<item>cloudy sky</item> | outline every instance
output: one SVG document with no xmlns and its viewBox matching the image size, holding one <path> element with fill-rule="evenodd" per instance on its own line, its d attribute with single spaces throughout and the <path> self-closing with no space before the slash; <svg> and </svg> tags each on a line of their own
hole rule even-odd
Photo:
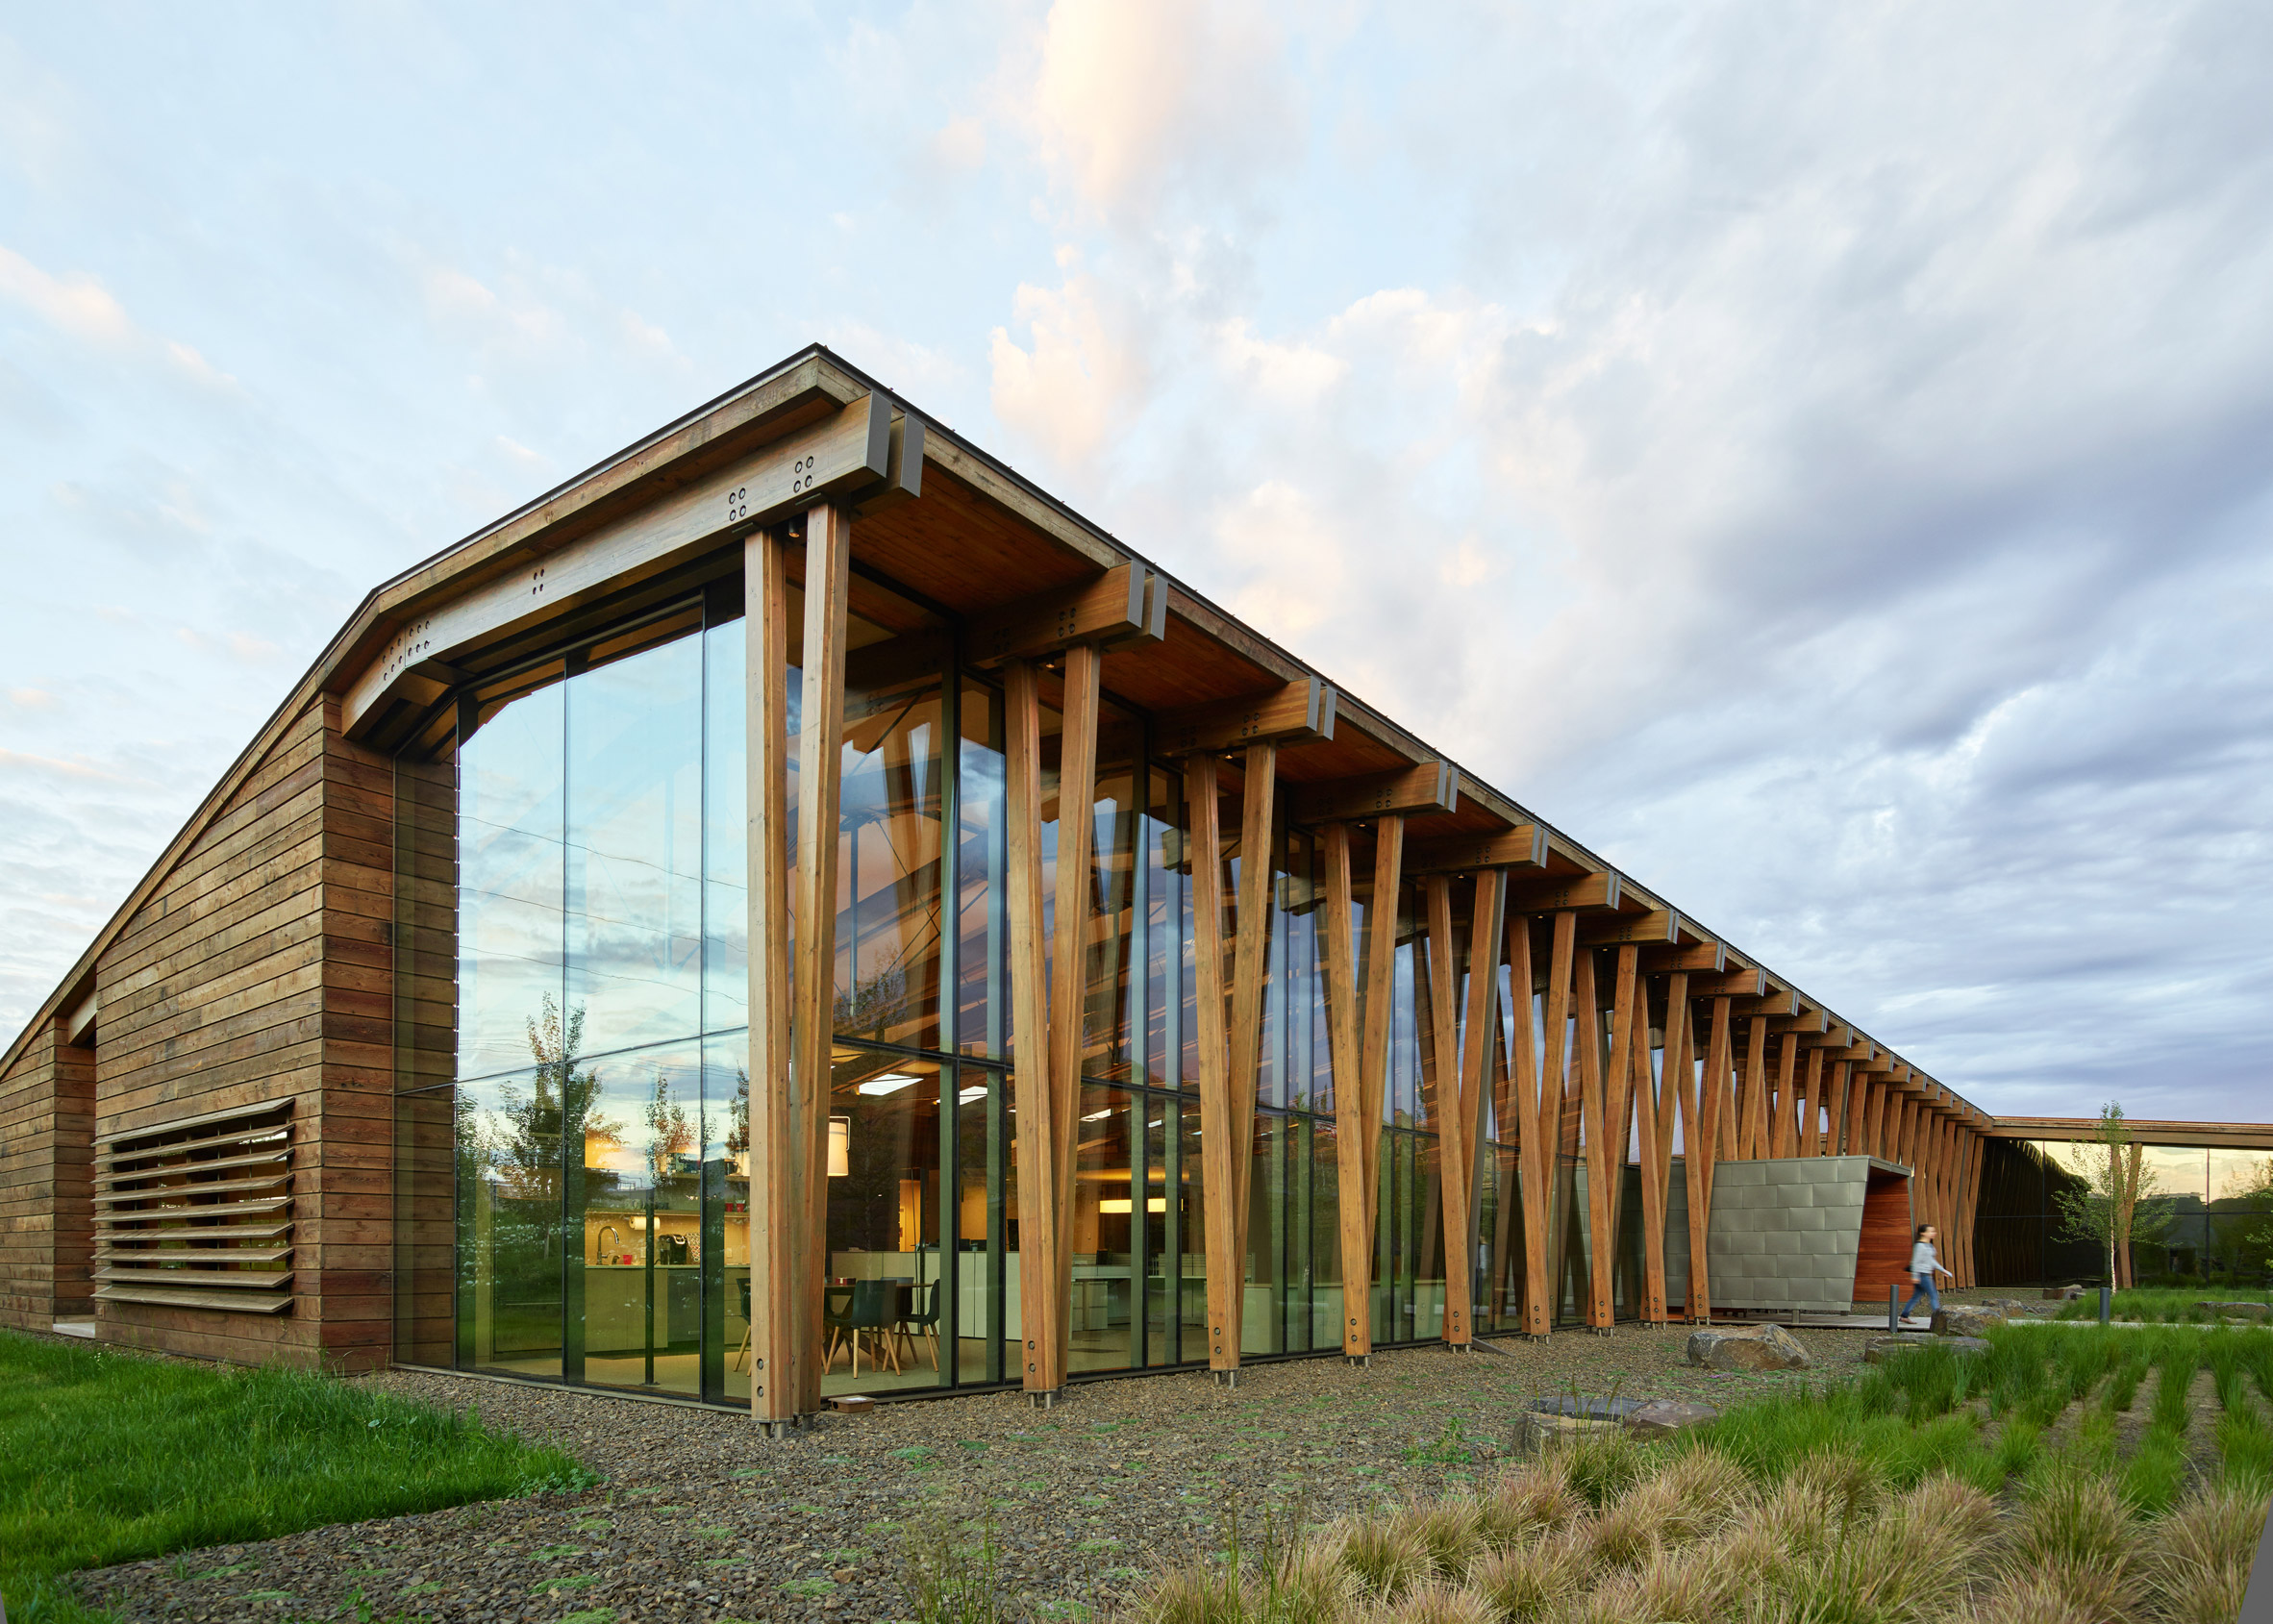
<svg viewBox="0 0 2273 1624">
<path fill-rule="evenodd" d="M 836 348 L 1994 1112 L 2267 1118 L 2268 913 L 2273 894 L 2273 9 L 2232 5 L 1115 6 L 978 0 L 909 8 L 401 4 L 9 7 L 0 17 L 0 1036 L 12 1036 L 369 586 L 813 338 Z"/>
</svg>

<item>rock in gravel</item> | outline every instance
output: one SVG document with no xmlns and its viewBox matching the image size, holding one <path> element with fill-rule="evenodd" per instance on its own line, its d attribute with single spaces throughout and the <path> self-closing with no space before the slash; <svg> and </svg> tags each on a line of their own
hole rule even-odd
<svg viewBox="0 0 2273 1624">
<path fill-rule="evenodd" d="M 2080 1299 L 2084 1294 L 2084 1287 L 2076 1285 L 2051 1286 L 2042 1288 L 2041 1295 L 2045 1301 L 2067 1301 Z"/>
<path fill-rule="evenodd" d="M 1546 1449 L 1575 1442 L 1587 1437 L 1612 1435 L 1619 1431 L 1621 1423 L 1616 1420 L 1525 1412 L 1519 1418 L 1516 1436 L 1517 1451 L 1528 1456 Z"/>
<path fill-rule="evenodd" d="M 2260 1302 L 2218 1302 L 2206 1301 L 2195 1303 L 2194 1309 L 2224 1318 L 2261 1322 L 2273 1321 L 2273 1305 Z"/>
<path fill-rule="evenodd" d="M 1990 1329 L 2008 1324 L 2007 1315 L 1997 1308 L 1951 1305 L 1937 1312 L 1930 1322 L 1934 1335 L 1952 1337 L 1974 1338 L 1984 1337 Z"/>
<path fill-rule="evenodd" d="M 1629 1433 L 1646 1438 L 1661 1437 L 1717 1419 L 1719 1409 L 1709 1405 L 1666 1399 L 1651 1399 L 1638 1406 L 1626 1417 L 1625 1426 Z"/>
<path fill-rule="evenodd" d="M 1772 1323 L 1735 1331 L 1702 1329 L 1690 1334 L 1686 1350 L 1688 1363 L 1721 1371 L 1750 1371 L 1796 1369 L 1810 1366 L 1814 1362 L 1804 1345 L 1785 1329 Z"/>
<path fill-rule="evenodd" d="M 1932 1339 L 1914 1335 L 1907 1336 L 1884 1336 L 1873 1337 L 1866 1343 L 1862 1357 L 1867 1363 L 1884 1363 L 1903 1351 L 1929 1345 L 1936 1345 L 1960 1354 L 1969 1355 L 1986 1353 L 1990 1344 L 1980 1337 L 1947 1336 Z"/>
</svg>

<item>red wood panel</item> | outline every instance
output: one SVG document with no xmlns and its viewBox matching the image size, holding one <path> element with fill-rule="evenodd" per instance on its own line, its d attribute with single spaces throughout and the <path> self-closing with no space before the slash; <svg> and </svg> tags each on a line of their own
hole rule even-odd
<svg viewBox="0 0 2273 1624">
<path fill-rule="evenodd" d="M 1874 1169 L 1869 1173 L 1861 1225 L 1854 1296 L 1856 1302 L 1882 1303 L 1890 1286 L 1901 1285 L 1907 1290 L 1910 1281 L 1907 1267 L 1911 1244 L 1909 1176 Z"/>
</svg>

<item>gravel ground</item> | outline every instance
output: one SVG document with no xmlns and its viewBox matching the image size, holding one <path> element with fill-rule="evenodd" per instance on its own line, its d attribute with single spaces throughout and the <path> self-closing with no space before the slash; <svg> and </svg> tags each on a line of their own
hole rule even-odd
<svg viewBox="0 0 2273 1624">
<path fill-rule="evenodd" d="M 1231 1391 L 1198 1372 L 1077 1385 L 1056 1410 L 1037 1411 L 1014 1393 L 887 1405 L 774 1443 L 742 1416 L 537 1387 L 401 1370 L 362 1379 L 386 1390 L 450 1407 L 475 1406 L 488 1422 L 564 1446 L 608 1480 L 579 1496 L 541 1496 L 349 1525 L 84 1574 L 84 1597 L 128 1620 L 350 1619 L 625 1624 L 687 1620 L 890 1620 L 912 1612 L 900 1584 L 907 1535 L 990 1517 L 1002 1551 L 999 1584 L 1035 1614 L 1074 1617 L 1122 1599 L 1158 1564 L 1217 1541 L 1232 1505 L 1251 1529 L 1267 1507 L 1295 1508 L 1315 1521 L 1345 1508 L 1457 1487 L 1486 1475 L 1510 1451 L 1514 1414 L 1531 1396 L 1566 1390 L 1720 1403 L 1852 1374 L 1867 1332 L 1800 1329 L 1817 1367 L 1782 1375 L 1720 1375 L 1686 1366 L 1683 1333 L 1623 1326 L 1608 1338 L 1566 1330 L 1538 1345 L 1511 1338 L 1465 1356 L 1436 1348 L 1381 1353 L 1366 1370 L 1329 1358 L 1251 1367 Z"/>
</svg>

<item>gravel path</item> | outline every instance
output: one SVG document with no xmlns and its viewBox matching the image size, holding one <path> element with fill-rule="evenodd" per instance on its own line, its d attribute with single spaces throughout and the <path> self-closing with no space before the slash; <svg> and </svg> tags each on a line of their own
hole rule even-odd
<svg viewBox="0 0 2273 1624">
<path fill-rule="evenodd" d="M 1621 1327 L 1608 1338 L 1562 1331 L 1541 1345 L 1511 1339 L 1464 1356 L 1437 1348 L 1383 1353 L 1364 1370 L 1331 1358 L 1250 1367 L 1236 1391 L 1216 1388 L 1203 1372 L 1080 1384 L 1056 1410 L 1035 1411 L 1013 1392 L 886 1406 L 769 1443 L 740 1415 L 462 1377 L 397 1370 L 363 1379 L 386 1390 L 450 1407 L 476 1406 L 488 1422 L 562 1445 L 607 1478 L 601 1488 L 354 1524 L 84 1574 L 84 1596 L 128 1620 L 350 1619 L 625 1624 L 687 1620 L 889 1620 L 911 1613 L 900 1581 L 906 1537 L 990 1516 L 1002 1553 L 999 1583 L 1037 1616 L 1076 1617 L 1125 1597 L 1154 1566 L 1215 1540 L 1231 1504 L 1251 1531 L 1267 1507 L 1294 1508 L 1317 1521 L 1346 1507 L 1452 1488 L 1484 1476 L 1510 1450 L 1514 1413 L 1530 1397 L 1561 1391 L 1691 1398 L 1718 1404 L 1854 1372 L 1864 1332 L 1799 1330 L 1819 1364 L 1804 1374 L 1726 1376 L 1686 1367 L 1682 1332 Z"/>
</svg>

